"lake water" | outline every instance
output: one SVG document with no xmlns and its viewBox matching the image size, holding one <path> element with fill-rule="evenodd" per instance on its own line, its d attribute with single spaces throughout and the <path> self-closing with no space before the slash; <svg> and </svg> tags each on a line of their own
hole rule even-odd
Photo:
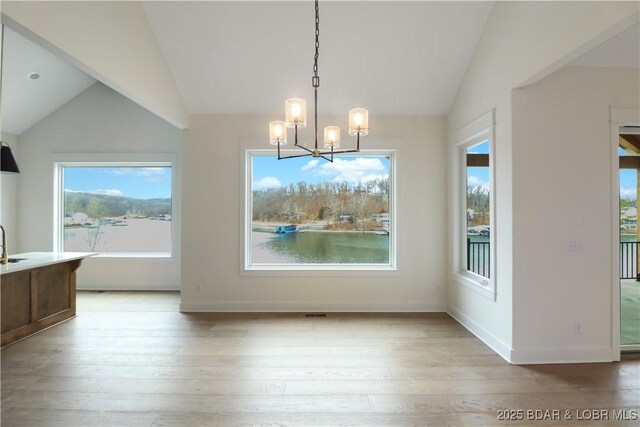
<svg viewBox="0 0 640 427">
<path fill-rule="evenodd" d="M 114 252 L 171 253 L 172 228 L 171 221 L 166 221 L 143 219 L 125 219 L 126 226 L 102 225 L 98 228 L 64 228 L 64 251 L 99 252 L 103 253 Z"/>
<path fill-rule="evenodd" d="M 252 232 L 253 258 L 253 263 L 295 263 L 318 264 L 330 263 L 371 264 L 389 264 L 389 236 L 368 233 L 312 232 L 281 234 L 256 232 Z"/>
</svg>

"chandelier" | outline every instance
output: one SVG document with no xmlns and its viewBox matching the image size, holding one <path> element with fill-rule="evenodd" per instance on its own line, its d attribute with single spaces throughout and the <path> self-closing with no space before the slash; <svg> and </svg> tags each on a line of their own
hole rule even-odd
<svg viewBox="0 0 640 427">
<path fill-rule="evenodd" d="M 319 81 L 318 68 L 319 46 L 319 11 L 318 0 L 315 0 L 315 50 L 312 83 L 314 90 L 314 148 L 310 149 L 300 144 L 298 140 L 298 130 L 307 127 L 307 115 L 306 100 L 298 98 L 290 98 L 285 101 L 285 121 L 273 121 L 269 123 L 270 145 L 277 145 L 278 160 L 285 159 L 310 156 L 322 158 L 333 163 L 334 155 L 348 153 L 360 152 L 360 137 L 368 135 L 368 111 L 363 108 L 354 108 L 349 111 L 349 124 L 348 135 L 356 137 L 356 149 L 340 149 L 340 128 L 336 126 L 328 126 L 324 128 L 324 150 L 319 150 L 318 131 L 318 112 L 317 114 Z M 287 128 L 294 128 L 294 147 L 304 150 L 304 154 L 281 156 L 281 145 L 287 145 Z"/>
</svg>

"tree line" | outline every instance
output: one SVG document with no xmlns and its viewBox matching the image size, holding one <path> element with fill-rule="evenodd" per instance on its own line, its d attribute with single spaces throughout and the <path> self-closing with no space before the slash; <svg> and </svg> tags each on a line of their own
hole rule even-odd
<svg viewBox="0 0 640 427">
<path fill-rule="evenodd" d="M 89 218 L 96 219 L 108 217 L 118 217 L 126 215 L 138 215 L 148 217 L 152 217 L 167 214 L 171 214 L 171 198 L 153 199 L 137 199 L 121 196 L 99 194 L 78 192 L 65 192 L 64 208 L 65 212 L 65 216 L 71 216 L 76 213 L 85 213 Z"/>
<path fill-rule="evenodd" d="M 253 220 L 264 222 L 283 222 L 295 224 L 299 224 L 310 221 L 325 221 L 328 228 L 361 228 L 365 222 L 376 223 L 375 216 L 389 212 L 389 178 L 371 180 L 365 183 L 331 182 L 326 182 L 314 184 L 303 181 L 278 188 L 257 190 L 253 190 Z"/>
<path fill-rule="evenodd" d="M 490 208 L 490 193 L 486 188 L 480 185 L 467 185 L 467 209 L 473 210 L 473 216 L 471 217 L 468 211 L 468 225 L 474 226 L 477 225 L 488 225 L 490 220 L 489 216 Z"/>
</svg>

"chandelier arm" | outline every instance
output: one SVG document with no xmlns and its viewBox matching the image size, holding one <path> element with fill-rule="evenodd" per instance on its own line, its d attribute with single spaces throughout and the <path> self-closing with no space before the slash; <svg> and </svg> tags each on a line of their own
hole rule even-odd
<svg viewBox="0 0 640 427">
<path fill-rule="evenodd" d="M 320 156 L 322 156 L 332 154 L 336 154 L 353 153 L 360 152 L 360 150 L 356 149 L 351 149 L 347 150 L 342 150 L 326 152 L 319 152 Z"/>
<path fill-rule="evenodd" d="M 316 152 L 301 145 L 298 145 L 297 147 L 302 149 L 311 154 L 308 154 L 317 157 L 321 157 L 326 160 L 333 162 L 332 160 L 323 156 L 329 154 L 328 152 L 326 153 L 318 153 L 320 154 L 319 156 L 315 156 Z M 323 154 L 325 155 L 322 155 Z"/>
<path fill-rule="evenodd" d="M 297 147 L 302 149 L 308 152 L 309 153 L 313 154 L 314 152 L 313 150 L 309 149 L 304 146 L 300 145 L 297 146 Z"/>
<path fill-rule="evenodd" d="M 282 159 L 286 159 L 302 157 L 308 157 L 313 155 L 309 153 L 305 153 L 307 154 L 294 155 L 282 156 L 279 155 L 278 160 Z"/>
<path fill-rule="evenodd" d="M 295 158 L 304 157 L 320 157 L 328 161 L 333 162 L 330 158 L 326 157 L 320 153 L 320 155 L 316 156 L 314 156 L 313 152 L 309 152 L 309 153 L 297 155 L 293 155 L 283 156 L 279 155 L 278 160 L 285 159 Z M 323 154 L 327 154 L 329 153 L 325 153 Z"/>
</svg>

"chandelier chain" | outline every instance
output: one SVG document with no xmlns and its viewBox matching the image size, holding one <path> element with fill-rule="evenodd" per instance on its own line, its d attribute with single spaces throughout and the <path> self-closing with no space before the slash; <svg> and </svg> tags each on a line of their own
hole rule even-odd
<svg viewBox="0 0 640 427">
<path fill-rule="evenodd" d="M 319 7 L 318 0 L 316 0 L 315 3 L 315 51 L 313 71 L 314 71 L 314 76 L 317 80 L 318 76 L 318 69 L 319 47 Z"/>
</svg>

